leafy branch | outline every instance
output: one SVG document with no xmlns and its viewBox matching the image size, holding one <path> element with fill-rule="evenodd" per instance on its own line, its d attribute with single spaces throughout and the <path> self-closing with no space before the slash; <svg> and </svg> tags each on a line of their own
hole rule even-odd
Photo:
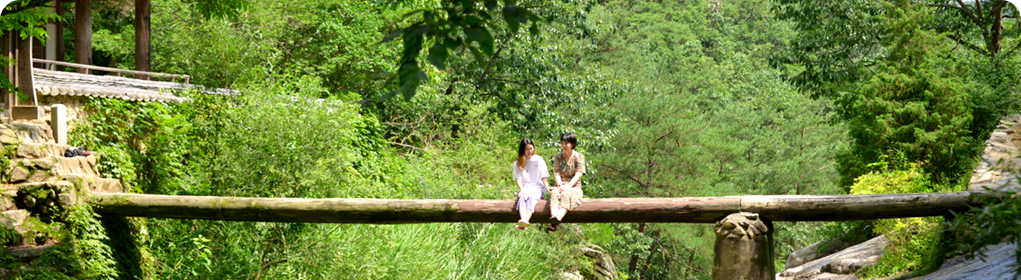
<svg viewBox="0 0 1021 280">
<path fill-rule="evenodd" d="M 418 57 L 428 45 L 427 61 L 440 70 L 446 70 L 450 52 L 459 48 L 470 52 L 479 65 L 488 65 L 487 60 L 494 59 L 500 52 L 494 50 L 495 41 L 491 32 L 498 24 L 500 16 L 511 32 L 517 33 L 523 25 L 532 22 L 528 29 L 531 34 L 538 34 L 538 22 L 542 19 L 527 8 L 519 7 L 515 0 L 443 0 L 437 8 L 416 10 L 405 15 L 406 19 L 421 14 L 421 19 L 407 27 L 394 31 L 380 42 L 387 43 L 400 37 L 403 42 L 403 51 L 398 63 L 398 72 L 388 76 L 397 76 L 399 87 L 383 95 L 378 101 L 387 100 L 401 93 L 408 101 L 414 97 L 417 88 L 429 79 L 419 64 Z"/>
</svg>

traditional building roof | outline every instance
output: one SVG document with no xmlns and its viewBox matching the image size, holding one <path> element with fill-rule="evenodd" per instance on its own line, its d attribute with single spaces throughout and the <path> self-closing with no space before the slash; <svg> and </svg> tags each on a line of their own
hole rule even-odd
<svg viewBox="0 0 1021 280">
<path fill-rule="evenodd" d="M 33 69 L 34 87 L 35 91 L 38 95 L 59 96 L 57 95 L 115 98 L 137 101 L 150 102 L 156 101 L 161 102 L 185 102 L 187 98 L 175 96 L 173 91 L 185 90 L 196 87 L 205 91 L 202 86 L 173 82 L 151 81 L 115 76 L 103 76 L 61 71 L 54 71 L 36 68 Z"/>
</svg>

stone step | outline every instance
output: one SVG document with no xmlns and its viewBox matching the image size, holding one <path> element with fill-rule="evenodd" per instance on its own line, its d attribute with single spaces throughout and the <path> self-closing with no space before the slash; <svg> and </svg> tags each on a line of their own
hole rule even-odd
<svg viewBox="0 0 1021 280">
<path fill-rule="evenodd" d="M 22 143 L 35 143 L 39 144 L 44 143 L 53 143 L 51 126 L 43 120 L 25 120 L 21 121 L 13 122 L 5 128 L 0 128 L 0 135 L 6 136 L 12 134 L 16 135 L 17 139 L 10 139 L 6 137 L 0 137 L 0 140 L 4 141 L 5 144 L 12 144 L 6 141 L 17 140 L 15 141 Z"/>
<path fill-rule="evenodd" d="M 74 174 L 70 174 L 66 175 L 62 175 L 60 180 L 71 182 L 76 188 L 85 189 L 91 192 L 118 193 L 125 193 L 129 190 L 121 183 L 119 179 L 113 178 L 104 178 L 97 176 L 78 175 Z"/>
<path fill-rule="evenodd" d="M 104 178 L 96 176 L 81 175 L 75 174 L 61 175 L 57 180 L 44 182 L 25 183 L 15 184 L 5 188 L 4 195 L 13 194 L 11 197 L 16 197 L 19 190 L 26 189 L 35 189 L 35 187 L 44 185 L 48 188 L 54 189 L 59 193 L 74 193 L 78 190 L 86 190 L 92 192 L 99 192 L 114 193 L 127 192 L 127 189 L 121 183 L 119 179 L 113 178 Z"/>
<path fill-rule="evenodd" d="M 101 176 L 96 167 L 97 159 L 94 155 L 83 157 L 74 157 L 50 156 L 45 158 L 27 159 L 15 159 L 10 162 L 10 166 L 4 171 L 9 179 L 8 183 L 16 184 L 25 182 L 34 183 L 56 180 L 65 175 Z"/>
<path fill-rule="evenodd" d="M 53 143 L 22 143 L 17 146 L 15 154 L 15 158 L 27 158 L 31 159 L 38 158 L 45 158 L 51 156 L 64 156 L 64 151 L 73 146 Z"/>
<path fill-rule="evenodd" d="M 50 249 L 56 245 L 45 245 L 41 246 L 37 246 L 22 248 L 16 248 L 6 249 L 6 253 L 14 257 L 18 260 L 24 262 L 28 261 L 33 260 L 41 256 L 50 250 Z"/>
</svg>

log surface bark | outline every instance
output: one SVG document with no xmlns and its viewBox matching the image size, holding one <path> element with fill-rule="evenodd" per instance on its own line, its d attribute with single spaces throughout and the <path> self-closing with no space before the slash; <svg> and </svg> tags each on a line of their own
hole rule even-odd
<svg viewBox="0 0 1021 280">
<path fill-rule="evenodd" d="M 184 196 L 108 193 L 90 193 L 89 199 L 99 213 L 141 217 L 245 221 L 323 223 L 361 223 L 386 224 L 453 222 L 516 222 L 519 218 L 512 200 L 415 200 L 331 198 L 327 199 Z M 837 221 L 945 215 L 951 210 L 964 211 L 969 205 L 979 202 L 971 197 L 973 192 L 899 194 L 885 195 L 776 196 L 687 197 L 683 198 L 615 198 L 587 199 L 564 219 L 565 223 L 647 222 L 652 223 L 714 223 L 733 213 L 741 211 L 757 213 L 764 219 L 772 221 Z M 531 222 L 544 222 L 549 215 L 548 202 L 541 201 Z"/>
</svg>

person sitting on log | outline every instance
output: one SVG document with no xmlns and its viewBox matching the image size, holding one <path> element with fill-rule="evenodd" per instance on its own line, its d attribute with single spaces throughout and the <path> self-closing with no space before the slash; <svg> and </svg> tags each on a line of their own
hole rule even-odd
<svg viewBox="0 0 1021 280">
<path fill-rule="evenodd" d="M 529 138 L 525 138 L 519 143 L 518 156 L 517 160 L 513 164 L 513 177 L 518 187 L 516 208 L 519 212 L 521 219 L 517 222 L 516 226 L 519 230 L 523 230 L 530 225 L 529 221 L 539 200 L 543 198 L 544 193 L 548 186 L 547 179 L 550 175 L 546 164 L 543 158 L 535 154 L 535 150 L 533 142 Z"/>
<path fill-rule="evenodd" d="M 556 231 L 567 212 L 580 205 L 583 197 L 580 178 L 586 172 L 584 156 L 580 153 L 574 150 L 577 143 L 577 138 L 575 134 L 571 133 L 564 133 L 561 138 L 561 146 L 562 152 L 555 155 L 553 161 L 556 187 L 549 190 L 550 196 L 550 204 L 551 214 L 550 223 L 547 229 L 551 231 Z"/>
</svg>

